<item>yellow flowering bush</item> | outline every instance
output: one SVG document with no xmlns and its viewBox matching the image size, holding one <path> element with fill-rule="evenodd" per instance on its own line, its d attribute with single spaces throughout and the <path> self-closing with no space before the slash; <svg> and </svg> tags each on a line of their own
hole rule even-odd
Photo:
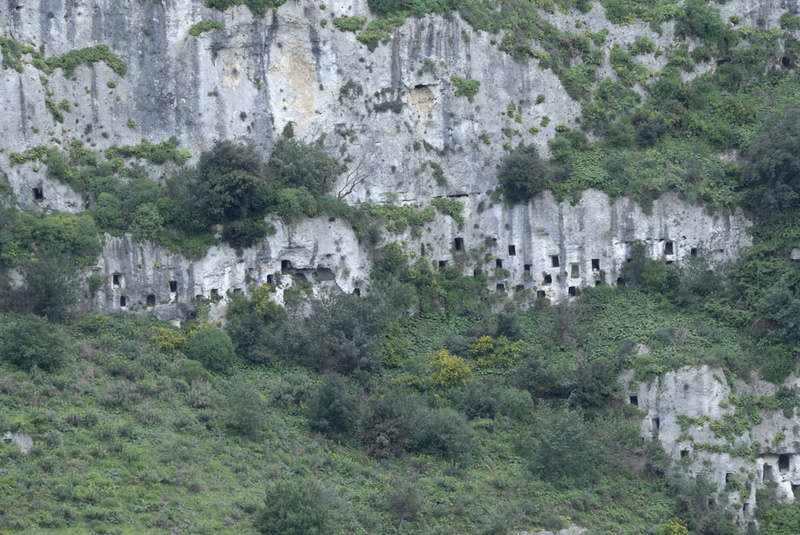
<svg viewBox="0 0 800 535">
<path fill-rule="evenodd" d="M 432 377 L 435 383 L 440 386 L 449 387 L 466 384 L 472 377 L 472 369 L 465 359 L 451 353 L 444 348 L 430 355 L 428 359 L 433 370 Z"/>
</svg>

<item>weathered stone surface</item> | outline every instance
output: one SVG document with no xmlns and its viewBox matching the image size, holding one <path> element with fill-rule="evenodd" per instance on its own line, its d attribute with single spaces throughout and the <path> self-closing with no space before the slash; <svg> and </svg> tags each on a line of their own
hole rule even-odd
<svg viewBox="0 0 800 535">
<path fill-rule="evenodd" d="M 648 214 L 626 198 L 612 202 L 605 194 L 590 190 L 574 205 L 556 201 L 548 193 L 528 204 L 513 207 L 493 203 L 483 194 L 460 199 L 465 202 L 465 223 L 460 224 L 441 214 L 417 236 L 410 230 L 400 235 L 387 235 L 386 240 L 401 241 L 408 250 L 430 257 L 434 265 L 461 265 L 464 275 L 471 275 L 477 270 L 492 275 L 492 288 L 502 285 L 505 292 L 528 291 L 529 299 L 538 296 L 561 301 L 577 293 L 579 288 L 599 284 L 615 284 L 635 240 L 645 242 L 649 256 L 675 262 L 685 261 L 694 251 L 714 263 L 735 257 L 740 249 L 750 243 L 745 231 L 748 221 L 740 214 L 710 214 L 699 207 L 687 205 L 672 195 L 657 200 Z M 277 231 L 255 247 L 244 250 L 240 256 L 229 246 L 214 246 L 202 259 L 192 260 L 172 255 L 148 243 L 133 243 L 129 237 L 108 239 L 94 272 L 105 276 L 105 283 L 90 305 L 108 312 L 120 310 L 154 312 L 164 319 L 178 319 L 192 309 L 197 298 L 209 299 L 215 316 L 224 313 L 228 292 L 248 291 L 255 286 L 268 283 L 277 286 L 276 299 L 282 300 L 282 291 L 300 280 L 311 282 L 319 292 L 340 292 L 367 291 L 372 258 L 346 221 L 315 218 L 290 227 L 274 221 Z M 292 269 L 280 270 L 283 261 L 288 261 Z M 462 250 L 455 248 L 459 237 Z M 119 284 L 114 285 L 115 273 Z"/>
<path fill-rule="evenodd" d="M 662 375 L 651 381 L 635 381 L 631 370 L 620 377 L 626 401 L 631 402 L 634 395 L 639 408 L 647 413 L 640 421 L 642 437 L 660 441 L 666 453 L 690 476 L 703 475 L 717 487 L 717 495 L 708 498 L 719 500 L 727 499 L 735 508 L 744 526 L 756 508 L 756 491 L 765 487 L 768 482 L 776 482 L 778 499 L 792 503 L 796 498 L 795 492 L 800 486 L 800 427 L 796 422 L 796 409 L 783 410 L 761 410 L 761 419 L 732 440 L 714 433 L 712 426 L 734 415 L 737 409 L 730 395 L 742 396 L 748 394 L 760 396 L 775 394 L 778 387 L 753 377 L 748 383 L 734 380 L 730 383 L 722 370 L 703 366 L 697 368 L 685 367 Z M 792 375 L 785 385 L 792 388 L 800 387 L 800 379 Z M 690 419 L 685 421 L 683 429 L 679 420 L 684 417 Z"/>
<path fill-rule="evenodd" d="M 128 74 L 118 77 L 104 63 L 78 67 L 69 78 L 60 69 L 40 83 L 41 73 L 28 63 L 21 73 L 9 68 L 0 70 L 0 120 L 4 126 L 0 169 L 9 174 L 21 206 L 32 205 L 31 188 L 46 182 L 46 201 L 56 209 L 80 210 L 81 198 L 48 181 L 42 164 L 10 165 L 9 155 L 35 146 L 80 139 L 97 149 L 139 142 L 142 137 L 161 142 L 174 135 L 196 156 L 219 138 L 251 142 L 266 155 L 284 126 L 292 120 L 299 136 L 309 139 L 323 137 L 331 151 L 360 163 L 359 173 L 365 180 L 348 199 L 383 201 L 392 196 L 403 202 L 416 202 L 440 195 L 484 192 L 496 186 L 494 167 L 504 153 L 503 142 L 535 143 L 545 153 L 558 125 L 576 126 L 581 106 L 569 97 L 554 72 L 539 68 L 537 61 L 518 62 L 498 49 L 499 36 L 475 31 L 457 15 L 411 18 L 372 53 L 353 34 L 323 23 L 337 17 L 360 15 L 371 18 L 365 1 L 328 3 L 323 11 L 316 2 L 297 1 L 255 18 L 243 5 L 221 13 L 198 2 L 130 2 L 124 5 L 111 0 L 58 2 L 42 1 L 0 4 L 0 34 L 34 47 L 49 56 L 103 43 L 128 63 Z M 589 13 L 544 14 L 553 24 L 567 31 L 611 29 L 605 47 L 632 42 L 636 36 L 647 36 L 660 47 L 667 47 L 675 35 L 675 23 L 663 23 L 659 34 L 642 22 L 618 27 L 606 21 L 602 7 L 597 3 Z M 773 27 L 787 7 L 774 0 L 756 2 L 733 1 L 720 6 L 723 16 L 734 14 L 757 27 Z M 455 96 L 452 75 L 482 82 L 473 102 Z M 65 100 L 73 105 L 62 123 L 56 122 L 44 104 L 49 91 L 54 102 Z M 225 27 L 193 37 L 187 33 L 193 24 L 210 18 L 224 23 Z M 448 184 L 438 184 L 422 166 L 430 160 L 442 164 Z M 657 70 L 665 65 L 667 54 L 637 56 L 644 65 Z M 398 113 L 376 110 L 377 105 L 398 100 Z M 504 112 L 513 102 L 521 122 Z M 607 64 L 600 69 L 599 77 L 613 74 Z M 548 126 L 540 127 L 542 117 L 550 118 Z M 502 130 L 519 132 L 509 138 Z"/>
<path fill-rule="evenodd" d="M 4 433 L 1 440 L 4 444 L 18 447 L 21 453 L 26 454 L 29 452 L 33 444 L 33 440 L 29 435 L 19 432 L 9 432 Z"/>
<path fill-rule="evenodd" d="M 475 31 L 457 15 L 411 18 L 373 52 L 323 19 L 360 15 L 371 18 L 365 1 L 329 3 L 291 2 L 259 18 L 242 6 L 221 13 L 196 2 L 131 2 L 124 6 L 110 0 L 55 2 L 38 1 L 0 4 L 0 33 L 37 48 L 47 57 L 103 43 L 127 62 L 127 73 L 121 77 L 103 63 L 79 66 L 69 77 L 60 70 L 46 76 L 27 62 L 21 71 L 0 69 L 0 119 L 6 130 L 0 145 L 0 173 L 7 174 L 19 207 L 80 211 L 86 200 L 63 183 L 48 178 L 40 161 L 11 166 L 10 155 L 38 145 L 63 146 L 76 139 L 97 150 L 138 142 L 144 137 L 155 143 L 174 135 L 195 157 L 220 138 L 252 143 L 267 156 L 279 132 L 292 120 L 297 135 L 309 140 L 323 137 L 330 152 L 351 158 L 350 173 L 342 176 L 333 193 L 349 191 L 347 202 L 391 200 L 424 207 L 433 197 L 454 197 L 465 203 L 466 222 L 460 226 L 443 216 L 420 236 L 400 235 L 410 250 L 422 250 L 434 261 L 453 262 L 465 257 L 464 272 L 493 272 L 499 259 L 503 268 L 492 286 L 539 291 L 550 299 L 565 299 L 575 289 L 600 282 L 615 283 L 633 240 L 644 240 L 651 257 L 680 262 L 694 249 L 712 263 L 732 258 L 750 241 L 743 231 L 748 223 L 740 213 L 709 214 L 668 195 L 656 202 L 650 213 L 625 198 L 613 202 L 601 193 L 589 191 L 574 205 L 553 200 L 547 192 L 527 205 L 511 207 L 494 201 L 489 193 L 497 187 L 495 167 L 504 153 L 503 142 L 535 143 L 544 151 L 558 124 L 575 126 L 580 109 L 551 70 L 540 69 L 536 61 L 517 62 L 493 45 L 499 36 Z M 205 259 L 191 262 L 126 239 L 109 239 L 97 271 L 110 277 L 115 272 L 126 273 L 126 309 L 151 308 L 164 317 L 178 317 L 189 299 L 216 289 L 221 296 L 276 271 L 275 260 L 299 248 L 285 240 L 326 223 L 306 222 L 295 231 L 283 230 L 235 261 L 229 248 L 215 247 Z M 674 23 L 663 23 L 660 35 L 644 24 L 610 26 L 599 3 L 587 15 L 575 12 L 544 15 L 562 30 L 613 28 L 605 46 L 628 43 L 643 34 L 662 46 L 674 38 Z M 347 253 L 326 268 L 327 283 L 349 292 L 367 280 L 367 259 L 345 222 L 336 222 L 336 237 L 347 242 Z M 783 8 L 771 1 L 748 6 L 747 17 L 762 17 L 761 24 L 774 25 Z M 455 75 L 482 82 L 472 102 L 457 95 L 450 78 Z M 105 311 L 119 308 L 122 288 L 104 287 L 93 303 Z M 45 105 L 46 99 L 71 103 L 63 124 L 56 121 Z M 224 23 L 225 28 L 190 37 L 191 26 L 209 18 Z M 160 180 L 175 168 L 146 164 L 153 177 Z M 665 54 L 638 58 L 653 69 L 663 66 Z M 442 165 L 445 181 L 433 178 L 431 161 Z M 337 246 L 319 240 L 319 246 L 333 256 Z M 176 281 L 179 291 L 164 291 L 165 281 Z M 454 251 L 454 238 L 463 238 L 464 251 Z M 243 268 L 259 275 L 246 280 Z M 550 117 L 549 126 L 540 127 L 542 117 Z M 397 113 L 379 107 L 390 102 Z M 316 257 L 304 251 L 304 263 Z M 513 102 L 515 114 L 505 113 Z"/>
<path fill-rule="evenodd" d="M 89 305 L 93 308 L 108 312 L 123 311 L 153 313 L 166 320 L 180 320 L 201 301 L 210 305 L 213 319 L 223 318 L 231 292 L 246 292 L 262 283 L 275 286 L 277 300 L 282 300 L 283 291 L 302 278 L 315 284 L 316 291 L 349 292 L 366 286 L 371 261 L 347 223 L 319 218 L 305 221 L 293 227 L 287 227 L 276 221 L 276 232 L 257 247 L 244 250 L 240 256 L 230 247 L 223 245 L 213 247 L 203 258 L 193 260 L 169 253 L 149 243 L 135 243 L 127 236 L 120 238 L 108 237 L 94 272 L 104 276 L 104 284 Z"/>
</svg>

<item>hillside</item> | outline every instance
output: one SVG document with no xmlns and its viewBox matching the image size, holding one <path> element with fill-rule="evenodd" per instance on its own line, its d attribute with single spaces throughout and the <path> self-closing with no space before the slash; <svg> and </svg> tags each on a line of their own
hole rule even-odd
<svg viewBox="0 0 800 535">
<path fill-rule="evenodd" d="M 800 84 L 797 80 L 800 20 L 794 3 L 694 0 L 592 1 L 388 0 L 330 4 L 276 0 L 101 2 L 11 2 L 0 6 L 0 120 L 7 131 L 0 144 L 0 345 L 2 531 L 70 533 L 503 533 L 586 528 L 588 533 L 719 534 L 742 532 L 781 535 L 800 531 L 795 495 L 800 485 L 797 364 L 800 303 Z"/>
</svg>

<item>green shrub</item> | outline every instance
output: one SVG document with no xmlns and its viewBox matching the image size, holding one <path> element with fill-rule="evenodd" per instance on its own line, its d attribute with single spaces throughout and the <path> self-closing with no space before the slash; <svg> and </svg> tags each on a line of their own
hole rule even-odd
<svg viewBox="0 0 800 535">
<path fill-rule="evenodd" d="M 269 202 L 265 178 L 266 170 L 262 160 L 252 147 L 239 145 L 227 141 L 216 143 L 211 150 L 203 153 L 195 170 L 177 176 L 171 179 L 170 194 L 179 204 L 188 204 L 193 224 L 207 229 L 213 224 L 242 219 L 262 217 L 265 213 Z"/>
<path fill-rule="evenodd" d="M 137 389 L 135 384 L 128 380 L 123 379 L 112 382 L 106 390 L 98 395 L 98 402 L 105 407 L 129 409 L 140 402 L 141 396 Z"/>
<path fill-rule="evenodd" d="M 229 8 L 240 5 L 245 5 L 254 15 L 264 15 L 267 9 L 276 9 L 285 3 L 285 0 L 206 0 L 205 5 L 208 7 L 216 9 L 220 11 L 224 11 Z"/>
<path fill-rule="evenodd" d="M 497 381 L 485 380 L 473 380 L 467 384 L 462 398 L 459 404 L 459 409 L 468 419 L 483 418 L 494 418 L 499 410 L 500 400 L 500 395 L 502 387 Z"/>
<path fill-rule="evenodd" d="M 203 33 L 209 31 L 220 29 L 224 29 L 224 24 L 218 21 L 212 20 L 204 20 L 195 24 L 189 29 L 188 33 L 192 36 L 198 37 Z"/>
<path fill-rule="evenodd" d="M 192 359 L 200 362 L 209 370 L 218 372 L 229 371 L 236 361 L 236 357 L 232 341 L 227 333 L 215 328 L 207 327 L 198 331 L 191 337 L 185 350 L 186 356 Z"/>
<path fill-rule="evenodd" d="M 787 12 L 780 16 L 779 21 L 781 28 L 788 30 L 795 31 L 800 29 L 800 16 L 797 15 L 791 12 Z"/>
<path fill-rule="evenodd" d="M 537 148 L 533 145 L 520 145 L 502 158 L 497 174 L 499 183 L 506 198 L 513 203 L 526 202 L 539 193 L 547 189 L 550 183 L 550 170 L 546 161 L 541 159 Z"/>
<path fill-rule="evenodd" d="M 361 409 L 358 397 L 349 391 L 347 383 L 343 377 L 337 374 L 330 373 L 325 375 L 323 382 L 318 392 L 312 400 L 309 406 L 311 428 L 335 438 L 345 438 L 352 437 L 356 431 Z"/>
<path fill-rule="evenodd" d="M 606 471 L 612 469 L 614 458 L 604 437 L 608 433 L 600 432 L 599 424 L 585 421 L 580 413 L 568 410 L 542 410 L 536 417 L 536 435 L 529 461 L 530 470 L 539 477 L 550 482 L 559 487 L 566 487 L 596 483 Z"/>
<path fill-rule="evenodd" d="M 768 347 L 766 351 L 766 358 L 761 370 L 761 376 L 766 380 L 778 384 L 782 383 L 796 368 L 797 364 L 797 360 L 795 354 L 790 348 L 780 345 Z"/>
<path fill-rule="evenodd" d="M 228 396 L 225 405 L 225 424 L 239 434 L 252 439 L 259 439 L 266 423 L 266 413 L 267 405 L 256 388 L 241 378 L 236 378 L 228 383 L 227 389 Z"/>
<path fill-rule="evenodd" d="M 361 30 L 366 22 L 366 17 L 340 17 L 333 20 L 333 24 L 341 31 L 357 32 Z"/>
<path fill-rule="evenodd" d="M 388 312 L 382 302 L 373 297 L 363 298 L 350 294 L 343 294 L 324 300 L 312 302 L 309 315 L 305 310 L 293 312 L 293 317 L 282 326 L 278 339 L 279 347 L 285 358 L 311 367 L 319 371 L 333 371 L 344 374 L 359 372 L 373 373 L 381 369 L 383 360 L 380 350 L 380 344 L 383 339 Z"/>
<path fill-rule="evenodd" d="M 637 36 L 634 41 L 634 42 L 628 45 L 628 50 L 632 56 L 654 53 L 656 49 L 655 44 L 651 40 L 646 37 L 642 36 Z"/>
<path fill-rule="evenodd" d="M 405 16 L 402 14 L 393 14 L 386 17 L 383 17 L 370 22 L 365 30 L 361 32 L 357 35 L 357 40 L 366 45 L 370 52 L 374 51 L 378 44 L 387 42 L 390 38 L 390 33 L 400 26 L 405 22 Z"/>
<path fill-rule="evenodd" d="M 741 168 L 742 183 L 746 188 L 744 205 L 758 216 L 767 219 L 777 218 L 791 209 L 800 206 L 800 153 L 795 149 L 800 141 L 800 108 L 791 107 L 769 115 L 763 119 L 764 128 L 744 151 L 745 161 Z"/>
<path fill-rule="evenodd" d="M 156 242 L 164 227 L 164 221 L 156 206 L 150 203 L 146 203 L 138 206 L 133 214 L 133 218 L 130 227 L 130 231 L 134 240 L 138 242 L 147 241 L 151 241 Z"/>
<path fill-rule="evenodd" d="M 14 319 L 8 324 L 0 328 L 0 359 L 27 370 L 37 367 L 46 371 L 52 371 L 58 369 L 65 363 L 67 356 L 65 337 L 60 329 L 43 318 L 32 315 L 25 315 Z"/>
<path fill-rule="evenodd" d="M 23 263 L 20 267 L 24 285 L 14 292 L 14 298 L 13 309 L 46 317 L 52 321 L 64 319 L 72 312 L 77 304 L 80 291 L 82 287 L 76 264 L 69 255 L 56 251 L 51 246 L 37 250 L 37 257 Z"/>
<path fill-rule="evenodd" d="M 473 101 L 473 97 L 478 91 L 480 87 L 480 82 L 477 80 L 467 79 L 456 76 L 451 76 L 451 81 L 457 89 L 456 96 L 466 96 L 470 103 Z"/>
<path fill-rule="evenodd" d="M 465 359 L 453 354 L 446 350 L 442 349 L 429 355 L 428 359 L 432 370 L 431 376 L 435 384 L 447 388 L 463 385 L 467 383 L 472 377 L 472 369 Z"/>
<path fill-rule="evenodd" d="M 271 180 L 278 182 L 291 188 L 304 188 L 314 196 L 320 196 L 328 193 L 334 181 L 342 169 L 337 160 L 329 156 L 319 144 L 310 144 L 300 141 L 293 137 L 290 130 L 285 132 L 277 141 L 269 160 L 268 165 Z"/>
<path fill-rule="evenodd" d="M 518 362 L 525 346 L 525 342 L 521 340 L 512 343 L 507 337 L 502 335 L 496 338 L 487 335 L 481 337 L 473 344 L 469 346 L 470 357 L 477 361 L 478 366 L 482 367 L 503 368 L 509 368 Z"/>
<path fill-rule="evenodd" d="M 103 278 L 100 274 L 94 274 L 87 277 L 87 287 L 90 295 L 94 296 L 97 292 L 102 286 Z"/>
<path fill-rule="evenodd" d="M 70 51 L 61 56 L 54 56 L 46 59 L 45 62 L 49 69 L 62 68 L 66 76 L 70 77 L 73 73 L 76 67 L 82 64 L 91 64 L 103 61 L 116 74 L 120 76 L 124 76 L 127 70 L 127 64 L 106 46 L 101 44 L 93 47 Z"/>
<path fill-rule="evenodd" d="M 231 317 L 231 306 L 229 306 L 228 322 L 226 329 L 234 344 L 236 355 L 249 362 L 256 363 L 264 363 L 270 360 L 270 354 L 266 347 L 269 339 L 268 331 L 264 321 L 258 314 L 251 312 Z M 232 305 L 238 301 L 247 301 L 242 297 L 233 300 Z"/>
<path fill-rule="evenodd" d="M 431 204 L 440 212 L 451 217 L 455 222 L 460 224 L 464 222 L 463 210 L 464 206 L 463 203 L 454 199 L 439 198 L 431 199 Z"/>
<path fill-rule="evenodd" d="M 386 501 L 388 510 L 402 522 L 407 522 L 413 520 L 417 515 L 422 505 L 422 499 L 417 489 L 417 485 L 407 480 L 401 481 L 394 481 L 386 491 Z"/>
<path fill-rule="evenodd" d="M 262 219 L 243 219 L 245 220 L 234 221 L 226 224 L 223 229 L 221 238 L 235 248 L 244 248 L 253 246 L 265 237 L 268 233 L 268 224 Z"/>
<path fill-rule="evenodd" d="M 330 517 L 326 498 L 322 487 L 315 481 L 304 479 L 293 479 L 271 482 L 267 487 L 264 507 L 258 514 L 255 521 L 256 528 L 262 533 L 269 535 L 325 535 L 329 534 Z"/>
</svg>

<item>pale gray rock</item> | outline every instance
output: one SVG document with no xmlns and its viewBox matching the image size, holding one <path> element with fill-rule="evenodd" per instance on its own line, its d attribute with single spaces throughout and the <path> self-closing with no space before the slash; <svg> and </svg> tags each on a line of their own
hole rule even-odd
<svg viewBox="0 0 800 535">
<path fill-rule="evenodd" d="M 666 373 L 650 381 L 634 381 L 633 371 L 624 372 L 620 377 L 625 401 L 635 405 L 645 414 L 640 420 L 641 435 L 648 440 L 658 440 L 666 452 L 687 476 L 703 476 L 716 486 L 717 492 L 708 499 L 733 505 L 742 526 L 751 520 L 756 507 L 756 492 L 774 481 L 778 500 L 793 504 L 800 485 L 800 428 L 797 424 L 795 407 L 786 411 L 762 409 L 759 421 L 731 440 L 715 434 L 712 428 L 737 412 L 731 396 L 755 395 L 760 397 L 776 393 L 777 386 L 754 377 L 747 382 L 727 377 L 721 369 L 702 366 L 685 368 Z M 791 388 L 800 387 L 800 379 L 793 375 L 784 383 Z"/>
<path fill-rule="evenodd" d="M 27 454 L 29 451 L 33 444 L 32 438 L 27 434 L 19 432 L 13 433 L 15 432 L 8 432 L 4 433 L 1 439 L 4 444 L 18 447 L 22 454 Z"/>
</svg>

